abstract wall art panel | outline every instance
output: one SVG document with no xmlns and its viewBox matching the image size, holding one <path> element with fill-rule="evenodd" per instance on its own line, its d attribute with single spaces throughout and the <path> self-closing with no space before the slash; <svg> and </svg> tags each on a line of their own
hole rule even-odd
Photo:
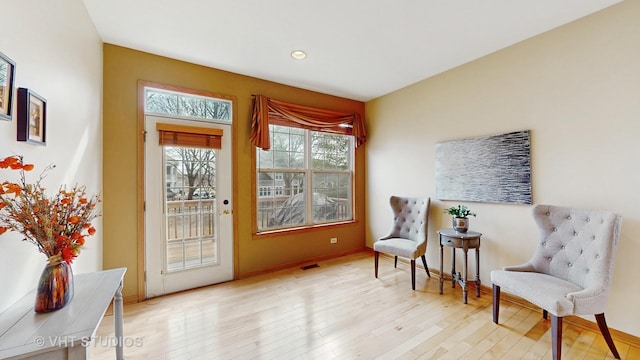
<svg viewBox="0 0 640 360">
<path fill-rule="evenodd" d="M 490 136 L 449 141 L 436 144 L 435 156 L 436 188 L 436 198 L 443 200 L 452 200 L 497 203 L 526 204 L 532 204 L 530 145 L 530 131 L 526 130 Z"/>
</svg>

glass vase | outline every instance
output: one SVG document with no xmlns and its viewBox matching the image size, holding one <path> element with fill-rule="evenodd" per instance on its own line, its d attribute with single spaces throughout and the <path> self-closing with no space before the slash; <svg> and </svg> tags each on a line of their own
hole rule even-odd
<svg viewBox="0 0 640 360">
<path fill-rule="evenodd" d="M 71 266 L 65 260 L 54 264 L 47 263 L 42 273 L 38 284 L 34 310 L 39 313 L 43 313 L 57 310 L 63 308 L 72 298 L 74 294 L 73 274 Z"/>
</svg>

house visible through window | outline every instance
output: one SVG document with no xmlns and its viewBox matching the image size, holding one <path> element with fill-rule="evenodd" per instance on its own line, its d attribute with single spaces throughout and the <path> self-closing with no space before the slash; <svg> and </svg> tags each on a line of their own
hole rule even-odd
<svg viewBox="0 0 640 360">
<path fill-rule="evenodd" d="M 259 188 L 259 196 L 262 197 L 271 196 L 271 187 L 267 186 L 263 186 Z"/>
<path fill-rule="evenodd" d="M 352 197 L 354 140 L 352 136 L 269 124 L 271 147 L 269 151 L 256 148 L 257 184 L 257 232 L 347 221 L 352 220 L 353 196 Z"/>
</svg>

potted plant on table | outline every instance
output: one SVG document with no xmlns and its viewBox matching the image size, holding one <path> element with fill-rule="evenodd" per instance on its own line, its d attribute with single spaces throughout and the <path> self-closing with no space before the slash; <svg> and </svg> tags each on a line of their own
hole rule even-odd
<svg viewBox="0 0 640 360">
<path fill-rule="evenodd" d="M 469 221 L 468 216 L 472 216 L 476 217 L 476 213 L 474 213 L 464 205 L 456 205 L 458 206 L 451 207 L 444 210 L 444 212 L 452 216 L 452 223 L 453 227 L 456 232 L 466 233 L 468 229 L 469 225 Z"/>
</svg>

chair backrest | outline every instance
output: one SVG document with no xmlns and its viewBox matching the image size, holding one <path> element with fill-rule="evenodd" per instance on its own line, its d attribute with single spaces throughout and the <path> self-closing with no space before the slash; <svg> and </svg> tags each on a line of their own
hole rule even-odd
<svg viewBox="0 0 640 360">
<path fill-rule="evenodd" d="M 598 287 L 604 292 L 608 293 L 612 276 L 614 255 L 619 236 L 621 221 L 621 217 L 613 212 L 601 211 L 594 211 L 546 205 L 537 205 L 532 208 L 533 217 L 538 226 L 540 234 L 540 241 L 534 255 L 529 261 L 536 271 L 557 277 L 573 283 L 584 289 Z"/>
<path fill-rule="evenodd" d="M 429 197 L 424 198 L 391 196 L 390 203 L 394 217 L 394 221 L 390 231 L 390 236 L 393 237 L 408 239 L 420 243 L 426 243 L 429 207 L 430 201 Z"/>
</svg>

